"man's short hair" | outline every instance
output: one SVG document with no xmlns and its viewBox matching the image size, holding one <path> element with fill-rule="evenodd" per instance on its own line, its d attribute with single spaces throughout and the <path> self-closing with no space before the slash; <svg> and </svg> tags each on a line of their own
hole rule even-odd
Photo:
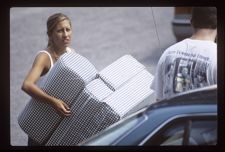
<svg viewBox="0 0 225 152">
<path fill-rule="evenodd" d="M 201 28 L 216 29 L 217 27 L 217 8 L 215 7 L 193 7 L 192 10 L 192 15 L 191 22 L 193 27 L 196 28 Z"/>
</svg>

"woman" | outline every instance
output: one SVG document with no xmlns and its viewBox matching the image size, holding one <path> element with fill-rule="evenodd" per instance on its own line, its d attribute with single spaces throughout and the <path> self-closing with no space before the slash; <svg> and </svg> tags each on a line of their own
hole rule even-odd
<svg viewBox="0 0 225 152">
<path fill-rule="evenodd" d="M 72 31 L 72 27 L 70 19 L 65 15 L 61 13 L 57 13 L 49 17 L 47 21 L 47 32 L 49 40 L 48 41 L 48 45 L 46 49 L 38 52 L 38 53 L 33 63 L 32 67 L 26 77 L 22 85 L 22 90 L 26 92 L 28 94 L 33 98 L 35 98 L 42 102 L 46 103 L 53 107 L 60 115 L 65 116 L 70 116 L 71 114 L 70 108 L 68 106 L 65 102 L 59 99 L 53 97 L 47 94 L 42 90 L 40 88 L 37 84 L 37 83 L 43 76 L 47 76 L 47 73 L 52 69 L 53 65 L 58 59 L 61 55 L 67 52 L 73 51 L 74 50 L 68 47 L 70 45 L 71 41 Z M 28 146 L 37 145 L 39 145 L 34 141 L 28 137 Z"/>
</svg>

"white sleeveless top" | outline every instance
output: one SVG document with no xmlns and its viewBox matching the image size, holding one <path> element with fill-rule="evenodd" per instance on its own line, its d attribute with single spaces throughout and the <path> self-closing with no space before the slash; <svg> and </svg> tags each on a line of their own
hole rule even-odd
<svg viewBox="0 0 225 152">
<path fill-rule="evenodd" d="M 46 74 L 52 69 L 53 65 L 54 65 L 53 60 L 49 52 L 45 50 L 42 50 L 40 51 L 36 54 L 42 53 L 42 52 L 47 54 L 49 57 L 51 66 L 50 67 L 50 68 Z M 74 50 L 68 47 L 66 49 L 67 54 L 68 53 L 70 53 L 71 51 L 75 51 Z"/>
<path fill-rule="evenodd" d="M 44 78 L 48 76 L 49 71 L 53 68 L 54 62 L 53 64 L 53 60 L 49 52 L 45 50 L 42 50 L 38 52 L 37 55 L 40 53 L 42 53 L 42 52 L 47 54 L 49 57 L 51 66 L 50 67 L 50 68 L 47 73 L 41 76 L 37 83 L 38 86 L 41 86 L 39 85 L 43 82 L 41 81 L 44 81 Z M 68 47 L 66 49 L 66 53 L 69 53 L 73 51 L 74 53 L 74 49 L 72 49 Z"/>
</svg>

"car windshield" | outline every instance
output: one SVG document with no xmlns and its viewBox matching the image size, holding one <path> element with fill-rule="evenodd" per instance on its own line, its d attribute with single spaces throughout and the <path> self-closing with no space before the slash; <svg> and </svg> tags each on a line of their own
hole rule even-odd
<svg viewBox="0 0 225 152">
<path fill-rule="evenodd" d="M 142 117 L 139 118 L 141 119 L 137 119 L 138 116 L 134 117 L 130 117 L 132 118 L 126 120 L 121 123 L 115 124 L 115 127 L 114 125 L 105 131 L 102 132 L 96 136 L 93 137 L 79 145 L 84 146 L 94 146 L 99 145 L 97 146 L 111 145 L 114 140 L 119 138 L 127 132 L 139 124 L 140 124 L 141 121 L 144 121 L 144 118 Z"/>
</svg>

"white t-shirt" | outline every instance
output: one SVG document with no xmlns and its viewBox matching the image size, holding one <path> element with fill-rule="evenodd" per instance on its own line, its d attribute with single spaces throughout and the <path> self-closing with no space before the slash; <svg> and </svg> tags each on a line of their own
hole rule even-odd
<svg viewBox="0 0 225 152">
<path fill-rule="evenodd" d="M 212 85 L 217 83 L 217 44 L 211 41 L 199 40 L 195 40 L 187 38 L 187 39 L 177 43 L 166 49 L 159 60 L 157 67 L 156 72 L 153 83 L 152 83 L 151 87 L 156 93 L 156 99 L 162 100 L 163 99 L 169 98 L 179 93 L 193 89 L 205 86 Z"/>
</svg>

